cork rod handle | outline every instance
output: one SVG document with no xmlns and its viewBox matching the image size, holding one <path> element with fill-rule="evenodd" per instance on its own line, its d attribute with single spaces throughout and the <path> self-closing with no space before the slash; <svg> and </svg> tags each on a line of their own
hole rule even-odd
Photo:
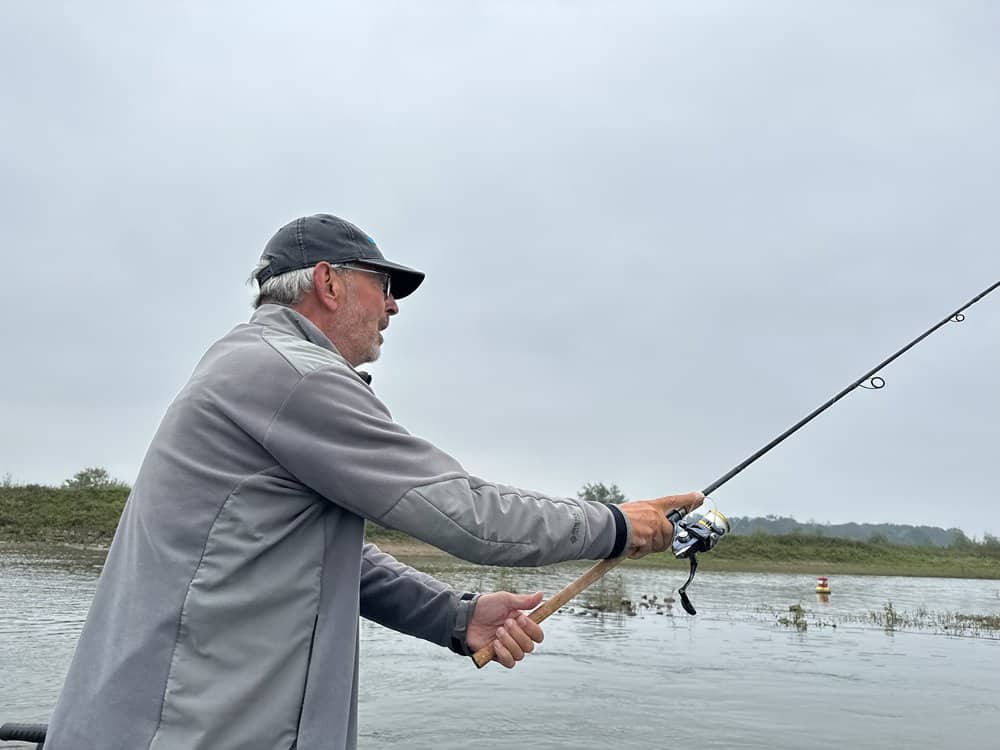
<svg viewBox="0 0 1000 750">
<path fill-rule="evenodd" d="M 627 559 L 624 555 L 620 557 L 602 560 L 594 565 L 585 573 L 540 605 L 528 615 L 530 619 L 539 624 L 577 595 Z M 472 657 L 476 665 L 480 669 L 492 660 L 495 654 L 492 642 L 474 653 Z M 687 508 L 682 507 L 672 509 L 666 516 L 674 525 L 688 513 Z"/>
<path fill-rule="evenodd" d="M 557 593 L 542 603 L 528 615 L 530 619 L 539 624 L 569 601 L 621 563 L 627 558 L 623 556 L 616 558 L 606 559 L 597 563 L 582 575 Z M 477 668 L 482 668 L 494 658 L 494 648 L 492 642 L 476 652 L 472 656 Z"/>
</svg>

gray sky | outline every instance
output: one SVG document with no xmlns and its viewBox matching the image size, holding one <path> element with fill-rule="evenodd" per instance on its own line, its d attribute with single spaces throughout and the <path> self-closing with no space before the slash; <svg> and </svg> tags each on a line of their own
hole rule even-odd
<svg viewBox="0 0 1000 750">
<path fill-rule="evenodd" d="M 368 231 L 390 258 L 428 271 L 420 293 L 403 301 L 374 372 L 376 389 L 402 424 L 454 454 L 470 471 L 495 480 L 567 495 L 589 481 L 616 482 L 634 499 L 704 487 L 903 344 L 999 279 L 1000 11 L 994 3 L 751 3 L 385 2 L 374 4 L 108 3 L 9 4 L 0 34 L 3 264 L 0 472 L 23 482 L 57 483 L 84 466 L 100 465 L 131 482 L 163 411 L 209 344 L 250 314 L 246 276 L 271 232 L 294 216 L 322 211 L 343 215 Z M 715 494 L 719 507 L 733 515 L 784 514 L 803 520 L 926 523 L 1000 534 L 1000 500 L 995 475 L 1000 439 L 1000 297 L 997 291 L 885 370 L 886 389 L 854 393 Z"/>
</svg>

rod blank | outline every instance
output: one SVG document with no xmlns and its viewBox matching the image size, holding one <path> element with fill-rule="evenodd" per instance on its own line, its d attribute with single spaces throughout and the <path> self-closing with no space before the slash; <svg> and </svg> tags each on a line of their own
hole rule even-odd
<svg viewBox="0 0 1000 750">
<path fill-rule="evenodd" d="M 801 420 L 709 485 L 702 492 L 708 496 L 848 394 L 925 338 L 949 322 L 962 320 L 961 313 L 1000 286 L 999 280 L 870 370 Z M 541 604 L 528 616 L 537 623 L 542 622 L 567 602 L 625 560 L 625 556 L 598 562 L 582 575 L 555 595 Z M 493 658 L 494 652 L 492 643 L 472 655 L 477 667 L 481 668 Z"/>
</svg>

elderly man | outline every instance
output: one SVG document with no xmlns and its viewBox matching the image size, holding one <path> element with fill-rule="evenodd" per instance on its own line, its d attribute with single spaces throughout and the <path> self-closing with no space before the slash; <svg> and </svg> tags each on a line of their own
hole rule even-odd
<svg viewBox="0 0 1000 750">
<path fill-rule="evenodd" d="M 541 630 L 520 611 L 537 605 L 541 596 L 460 593 L 363 542 L 366 518 L 400 530 L 472 562 L 500 565 L 533 565 L 661 551 L 672 541 L 669 508 L 701 504 L 700 492 L 614 506 L 545 496 L 472 477 L 455 459 L 397 425 L 357 367 L 378 357 L 389 320 L 424 278 L 422 273 L 386 260 L 372 239 L 350 223 L 326 214 L 293 220 L 269 241 L 254 275 L 259 288 L 254 315 L 211 347 L 168 410 L 151 444 L 122 517 L 84 629 L 50 725 L 48 750 L 74 750 L 82 747 L 163 750 L 217 750 L 346 748 L 355 747 L 359 615 L 464 654 L 493 642 L 499 661 L 509 668 L 543 638 Z"/>
</svg>

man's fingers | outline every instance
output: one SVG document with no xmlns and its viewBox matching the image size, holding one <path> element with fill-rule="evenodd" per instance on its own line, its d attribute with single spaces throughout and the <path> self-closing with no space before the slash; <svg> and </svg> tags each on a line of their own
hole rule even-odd
<svg viewBox="0 0 1000 750">
<path fill-rule="evenodd" d="M 504 628 L 525 654 L 530 653 L 534 650 L 534 642 L 521 628 L 513 619 L 508 619 L 505 623 Z"/>
<path fill-rule="evenodd" d="M 544 633 L 540 625 L 529 618 L 528 616 L 521 614 L 517 619 L 517 623 L 526 634 L 536 643 L 541 643 L 544 639 Z"/>
<path fill-rule="evenodd" d="M 505 667 L 509 669 L 515 667 L 516 661 L 511 653 L 498 637 L 494 642 L 494 647 L 495 659 Z"/>
<path fill-rule="evenodd" d="M 681 508 L 691 511 L 700 506 L 704 500 L 704 494 L 698 491 L 683 494 L 666 496 L 647 501 L 620 504 L 619 509 L 628 516 L 632 534 L 626 554 L 631 558 L 640 558 L 648 554 L 661 551 L 668 548 L 673 538 L 673 527 L 667 516 L 672 509 Z"/>
<path fill-rule="evenodd" d="M 682 496 L 685 500 L 683 505 L 691 511 L 699 507 L 704 503 L 705 495 L 700 491 L 695 491 Z"/>
<path fill-rule="evenodd" d="M 704 495 L 700 490 L 679 495 L 667 496 L 661 500 L 665 509 L 672 509 L 680 507 L 686 508 L 689 512 L 700 506 L 704 501 Z"/>
<path fill-rule="evenodd" d="M 512 633 L 508 632 L 506 628 L 502 626 L 497 630 L 497 637 L 517 662 L 524 658 L 525 653 L 519 642 L 514 637 Z"/>
</svg>

